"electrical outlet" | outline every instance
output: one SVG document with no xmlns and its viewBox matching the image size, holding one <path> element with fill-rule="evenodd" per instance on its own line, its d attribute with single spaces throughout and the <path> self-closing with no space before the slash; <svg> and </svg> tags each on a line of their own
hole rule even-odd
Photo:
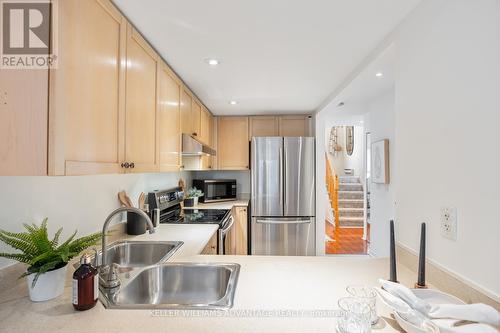
<svg viewBox="0 0 500 333">
<path fill-rule="evenodd" d="M 440 216 L 441 228 L 441 235 L 446 238 L 455 241 L 457 240 L 457 212 L 456 208 L 452 207 L 442 207 Z"/>
</svg>

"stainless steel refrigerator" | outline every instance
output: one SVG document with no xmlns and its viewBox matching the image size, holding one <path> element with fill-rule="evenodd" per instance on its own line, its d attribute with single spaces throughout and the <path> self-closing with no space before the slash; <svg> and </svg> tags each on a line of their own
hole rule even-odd
<svg viewBox="0 0 500 333">
<path fill-rule="evenodd" d="M 251 225 L 251 254 L 256 255 L 315 255 L 315 142 L 313 137 L 253 137 L 251 145 L 251 210 L 252 214 Z"/>
</svg>

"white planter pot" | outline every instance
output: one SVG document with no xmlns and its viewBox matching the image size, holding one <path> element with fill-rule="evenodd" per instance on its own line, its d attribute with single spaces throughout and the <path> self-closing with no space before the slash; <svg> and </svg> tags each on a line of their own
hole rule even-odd
<svg viewBox="0 0 500 333">
<path fill-rule="evenodd" d="M 198 197 L 194 197 L 193 200 L 194 198 L 194 206 L 197 206 L 198 204 Z"/>
<path fill-rule="evenodd" d="M 67 270 L 68 264 L 63 267 L 52 271 L 50 271 L 40 275 L 33 289 L 32 284 L 34 278 L 36 274 L 32 274 L 28 275 L 26 280 L 28 284 L 29 294 L 31 301 L 37 302 L 46 301 L 55 298 L 59 296 L 63 293 L 65 284 Z"/>
</svg>

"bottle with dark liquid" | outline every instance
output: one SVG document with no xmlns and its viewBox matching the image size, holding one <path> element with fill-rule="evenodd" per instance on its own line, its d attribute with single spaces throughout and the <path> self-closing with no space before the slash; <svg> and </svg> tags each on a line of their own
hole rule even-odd
<svg viewBox="0 0 500 333">
<path fill-rule="evenodd" d="M 99 292 L 99 281 L 98 270 L 91 265 L 91 257 L 87 254 L 83 254 L 80 260 L 80 267 L 73 273 L 73 292 L 72 303 L 75 310 L 81 311 L 90 309 L 96 305 Z"/>
</svg>

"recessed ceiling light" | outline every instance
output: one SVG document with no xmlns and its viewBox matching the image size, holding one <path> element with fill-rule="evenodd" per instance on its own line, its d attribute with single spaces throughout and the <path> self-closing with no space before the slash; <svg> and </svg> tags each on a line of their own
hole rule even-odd
<svg viewBox="0 0 500 333">
<path fill-rule="evenodd" d="M 379 72 L 374 75 L 377 77 L 382 77 L 383 75 L 383 73 L 381 72 Z"/>
<path fill-rule="evenodd" d="M 216 66 L 221 63 L 220 62 L 220 61 L 214 58 L 207 58 L 209 59 L 205 59 L 205 61 L 208 65 L 212 66 Z"/>
<path fill-rule="evenodd" d="M 231 105 L 236 105 L 239 103 L 237 101 L 233 100 L 228 103 Z"/>
</svg>

